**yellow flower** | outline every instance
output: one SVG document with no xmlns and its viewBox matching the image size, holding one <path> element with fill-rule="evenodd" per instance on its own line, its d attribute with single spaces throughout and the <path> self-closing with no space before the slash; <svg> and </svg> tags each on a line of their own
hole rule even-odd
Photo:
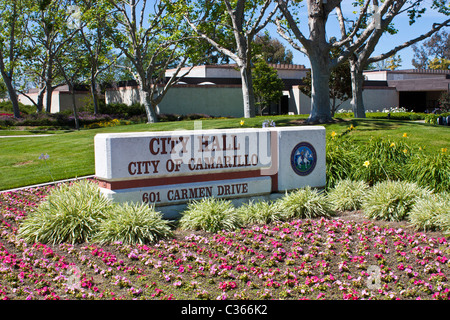
<svg viewBox="0 0 450 320">
<path fill-rule="evenodd" d="M 393 141 L 390 145 L 390 147 L 394 147 L 395 145 L 395 143 Z"/>
<path fill-rule="evenodd" d="M 441 148 L 441 152 L 444 153 L 448 152 L 447 151 L 447 148 Z"/>
<path fill-rule="evenodd" d="M 243 126 L 245 122 L 244 120 L 241 120 L 240 123 L 241 126 Z"/>
<path fill-rule="evenodd" d="M 407 133 L 404 133 L 403 136 L 405 139 L 407 137 Z"/>
<path fill-rule="evenodd" d="M 336 136 L 336 132 L 334 130 L 331 134 L 331 137 L 335 138 L 334 137 Z"/>
<path fill-rule="evenodd" d="M 408 151 L 409 150 L 405 149 L 402 151 L 406 154 Z"/>
<path fill-rule="evenodd" d="M 422 147 L 419 147 L 419 151 L 422 151 Z"/>
<path fill-rule="evenodd" d="M 363 165 L 363 166 L 368 167 L 370 165 L 370 161 L 365 161 Z"/>
<path fill-rule="evenodd" d="M 351 130 L 355 128 L 354 127 L 352 123 L 350 127 Z"/>
</svg>

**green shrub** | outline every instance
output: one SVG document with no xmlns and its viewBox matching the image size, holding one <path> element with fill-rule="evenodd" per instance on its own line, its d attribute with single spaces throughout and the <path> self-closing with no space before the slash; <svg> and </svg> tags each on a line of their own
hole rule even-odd
<svg viewBox="0 0 450 320">
<path fill-rule="evenodd" d="M 22 114 L 31 114 L 36 113 L 37 110 L 35 106 L 33 105 L 26 105 L 19 102 L 19 109 Z M 8 112 L 13 113 L 13 109 L 12 102 L 8 100 L 9 101 L 1 101 L 0 104 L 0 113 L 4 112 Z"/>
<path fill-rule="evenodd" d="M 94 236 L 93 241 L 101 243 L 111 243 L 119 241 L 125 244 L 142 244 L 150 242 L 155 242 L 160 239 L 170 237 L 172 233 L 168 220 L 163 219 L 162 214 L 146 204 L 135 204 L 123 203 L 125 204 L 116 205 L 112 208 L 107 218 L 102 221 L 99 225 L 97 234 Z"/>
<path fill-rule="evenodd" d="M 116 115 L 120 115 L 126 118 L 128 118 L 134 116 L 138 116 L 144 114 L 145 114 L 145 109 L 143 105 L 139 103 L 135 103 L 131 105 L 129 105 L 122 103 L 116 103 L 112 104 L 100 104 L 99 107 L 99 113 L 103 114 Z"/>
<path fill-rule="evenodd" d="M 437 192 L 450 191 L 450 153 L 442 151 L 432 155 L 421 153 L 413 157 L 406 167 L 407 177 L 408 181 L 416 182 L 422 186 L 428 186 Z"/>
<path fill-rule="evenodd" d="M 355 154 L 350 150 L 354 150 L 353 143 L 349 138 L 345 137 L 332 137 L 331 139 L 327 139 L 326 148 L 326 165 L 327 189 L 333 187 L 338 181 L 343 180 L 351 176 L 353 171 L 352 170 L 355 159 Z"/>
<path fill-rule="evenodd" d="M 241 226 L 242 222 L 238 213 L 231 201 L 212 198 L 205 198 L 200 201 L 195 200 L 189 203 L 187 209 L 182 214 L 179 224 L 180 228 L 186 230 L 201 230 L 209 232 L 216 232 L 221 230 L 232 231 Z"/>
<path fill-rule="evenodd" d="M 237 210 L 240 215 L 244 225 L 263 224 L 268 224 L 272 222 L 281 221 L 283 220 L 283 214 L 279 203 L 275 203 L 263 201 L 255 202 L 251 201 L 248 203 L 244 204 Z"/>
<path fill-rule="evenodd" d="M 423 113 L 405 112 L 391 112 L 390 115 L 390 119 L 393 120 L 424 120 L 427 114 Z M 367 112 L 366 114 L 367 118 L 383 119 L 387 119 L 388 115 L 387 112 Z"/>
<path fill-rule="evenodd" d="M 450 194 L 446 193 L 441 193 L 439 194 L 432 194 L 427 197 L 417 199 L 409 215 L 410 222 L 414 225 L 417 230 L 442 230 L 448 233 L 450 232 Z"/>
<path fill-rule="evenodd" d="M 378 182 L 367 192 L 362 204 L 362 209 L 368 218 L 375 219 L 393 221 L 400 221 L 405 219 L 419 197 L 425 197 L 430 195 L 431 193 L 428 189 L 422 188 L 415 183 L 403 181 L 389 181 Z"/>
<path fill-rule="evenodd" d="M 311 218 L 324 216 L 328 217 L 332 215 L 333 211 L 329 202 L 325 195 L 317 190 L 306 187 L 289 193 L 276 201 L 286 217 L 286 218 L 290 218 L 294 217 L 299 218 Z"/>
<path fill-rule="evenodd" d="M 332 205 L 334 210 L 338 210 L 342 211 L 349 210 L 356 210 L 360 209 L 362 204 L 362 200 L 365 194 L 368 190 L 369 186 L 366 182 L 362 181 L 354 181 L 347 179 L 338 182 L 335 187 L 328 191 L 327 196 Z"/>
<path fill-rule="evenodd" d="M 440 115 L 434 114 L 428 114 L 427 116 L 426 114 L 424 121 L 425 119 L 425 123 L 435 125 L 437 124 L 437 120 L 439 116 Z"/>
<path fill-rule="evenodd" d="M 64 184 L 59 187 L 54 189 L 44 201 L 37 207 L 35 211 L 29 213 L 27 217 L 21 224 L 18 231 L 19 237 L 23 238 L 26 242 L 59 243 L 65 242 L 76 243 L 87 241 L 96 233 L 99 223 L 106 217 L 111 206 L 110 201 L 101 194 L 96 183 L 85 180 L 71 184 Z"/>
<path fill-rule="evenodd" d="M 404 140 L 395 140 L 380 138 L 373 138 L 375 139 L 370 139 L 368 143 L 364 144 L 358 148 L 358 159 L 355 163 L 352 179 L 365 181 L 372 185 L 378 182 L 390 179 L 391 180 L 403 180 L 405 176 L 405 165 L 412 156 L 413 150 Z"/>
</svg>

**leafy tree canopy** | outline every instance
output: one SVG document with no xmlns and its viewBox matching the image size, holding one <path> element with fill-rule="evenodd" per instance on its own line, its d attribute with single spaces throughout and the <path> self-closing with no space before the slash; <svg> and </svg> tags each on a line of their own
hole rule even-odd
<svg viewBox="0 0 450 320">
<path fill-rule="evenodd" d="M 420 45 L 413 45 L 414 57 L 412 63 L 416 69 L 441 69 L 445 70 L 449 68 L 450 54 L 450 34 L 443 30 L 442 32 L 436 33 L 427 40 Z"/>
<path fill-rule="evenodd" d="M 261 55 L 266 62 L 276 64 L 292 64 L 293 59 L 293 55 L 292 51 L 288 49 L 277 39 L 271 37 L 267 31 L 262 34 L 258 34 L 255 39 L 254 44 L 254 49 L 255 55 Z"/>
<path fill-rule="evenodd" d="M 258 59 L 255 63 L 252 71 L 253 79 L 253 88 L 256 100 L 259 113 L 262 114 L 263 110 L 272 102 L 276 102 L 279 101 L 283 94 L 282 91 L 284 87 L 283 81 L 279 78 L 276 70 L 268 65 L 268 63 L 263 59 Z"/>
</svg>

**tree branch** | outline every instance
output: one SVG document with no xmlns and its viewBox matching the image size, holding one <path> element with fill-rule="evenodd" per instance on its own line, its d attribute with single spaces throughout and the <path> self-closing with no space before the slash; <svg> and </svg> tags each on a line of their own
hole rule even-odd
<svg viewBox="0 0 450 320">
<path fill-rule="evenodd" d="M 383 60 L 390 57 L 399 51 L 418 42 L 427 38 L 442 28 L 450 25 L 450 19 L 447 19 L 446 21 L 440 24 L 435 23 L 430 31 L 415 38 L 405 42 L 402 44 L 385 53 L 379 55 L 374 57 L 369 58 L 367 61 L 368 64 L 379 61 Z"/>
<path fill-rule="evenodd" d="M 240 61 L 240 58 L 235 54 L 231 51 L 222 46 L 218 43 L 199 30 L 198 29 L 194 23 L 185 15 L 184 14 L 184 18 L 192 29 L 202 38 L 204 39 L 213 46 L 220 52 L 225 55 L 229 56 L 232 60 L 237 61 L 235 62 Z"/>
<path fill-rule="evenodd" d="M 297 24 L 289 11 L 287 7 L 287 0 L 277 0 L 278 2 L 279 7 L 287 21 L 288 21 L 289 26 L 292 31 L 297 39 L 303 46 L 306 54 L 307 50 L 308 52 L 311 44 L 311 41 L 306 38 L 300 30 L 297 25 Z"/>
<path fill-rule="evenodd" d="M 295 49 L 307 55 L 308 54 L 304 47 L 299 46 L 291 37 L 286 34 L 286 30 L 282 27 L 279 18 L 276 19 L 277 29 L 277 33 L 284 39 Z"/>
</svg>

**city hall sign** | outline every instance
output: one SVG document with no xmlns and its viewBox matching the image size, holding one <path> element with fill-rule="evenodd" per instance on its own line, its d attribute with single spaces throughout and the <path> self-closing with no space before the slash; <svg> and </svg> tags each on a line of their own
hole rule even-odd
<svg viewBox="0 0 450 320">
<path fill-rule="evenodd" d="M 307 186 L 314 187 L 324 187 L 326 183 L 325 166 L 325 129 L 321 126 L 308 126 L 306 127 L 286 127 L 251 129 L 237 129 L 177 131 L 100 134 L 95 135 L 95 174 L 104 195 L 116 202 L 143 202 L 160 207 L 186 203 L 192 200 L 207 197 L 232 198 L 262 196 L 296 189 Z"/>
</svg>

